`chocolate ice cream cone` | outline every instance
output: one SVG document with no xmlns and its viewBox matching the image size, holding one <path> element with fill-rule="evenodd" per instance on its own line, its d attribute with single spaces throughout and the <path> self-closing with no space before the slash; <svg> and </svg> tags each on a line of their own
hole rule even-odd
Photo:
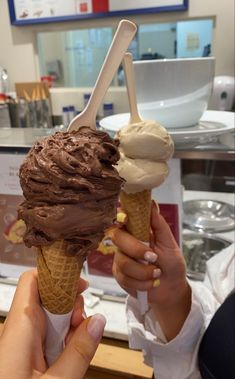
<svg viewBox="0 0 235 379">
<path fill-rule="evenodd" d="M 69 312 L 73 309 L 77 291 L 77 286 L 84 261 L 86 257 L 85 255 L 66 255 L 66 251 L 67 243 L 63 240 L 59 240 L 48 246 L 43 246 L 39 248 L 37 260 L 38 275 L 39 291 L 42 304 L 48 311 L 54 314 L 65 314 Z"/>
<path fill-rule="evenodd" d="M 56 360 L 63 349 L 66 336 L 69 329 L 77 291 L 77 286 L 83 264 L 89 250 L 96 248 L 106 229 L 112 224 L 115 217 L 120 187 L 124 183 L 114 166 L 119 159 L 118 140 L 112 140 L 107 133 L 94 130 L 88 127 L 81 127 L 71 132 L 61 131 L 37 141 L 31 149 L 20 168 L 20 181 L 25 199 L 18 211 L 19 218 L 25 221 L 26 229 L 24 236 L 24 242 L 28 247 L 35 246 L 39 249 L 38 255 L 39 291 L 47 323 L 47 333 L 45 343 L 45 354 L 48 366 Z"/>
<path fill-rule="evenodd" d="M 140 192 L 134 193 L 127 193 L 122 190 L 120 194 L 120 198 L 121 206 L 124 211 L 128 217 L 128 221 L 126 225 L 127 230 L 136 238 L 144 242 L 149 242 L 150 236 L 150 224 L 151 202 L 151 190 L 145 190 Z"/>
</svg>

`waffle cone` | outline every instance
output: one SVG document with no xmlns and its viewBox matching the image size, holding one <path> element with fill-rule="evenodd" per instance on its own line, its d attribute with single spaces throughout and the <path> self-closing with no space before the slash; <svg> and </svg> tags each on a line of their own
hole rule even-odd
<svg viewBox="0 0 235 379">
<path fill-rule="evenodd" d="M 48 246 L 43 246 L 38 249 L 37 262 L 39 292 L 42 304 L 49 312 L 56 314 L 65 314 L 69 312 L 73 309 L 77 291 L 77 285 L 85 258 L 85 255 L 65 255 L 67 244 L 64 240 L 59 240 Z"/>
<path fill-rule="evenodd" d="M 121 190 L 120 197 L 121 206 L 128 217 L 128 221 L 126 225 L 127 230 L 136 238 L 144 242 L 149 242 L 150 236 L 150 224 L 151 202 L 151 190 L 145 190 L 140 192 L 134 193 L 127 193 Z"/>
</svg>

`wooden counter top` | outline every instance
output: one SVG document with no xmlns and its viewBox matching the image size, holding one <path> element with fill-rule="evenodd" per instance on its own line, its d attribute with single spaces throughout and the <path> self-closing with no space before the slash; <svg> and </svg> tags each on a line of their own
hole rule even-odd
<svg viewBox="0 0 235 379">
<path fill-rule="evenodd" d="M 142 352 L 129 349 L 128 344 L 125 342 L 107 338 L 103 338 L 92 361 L 89 369 L 84 379 L 116 379 L 118 378 L 123 379 L 127 378 L 140 379 L 151 379 L 153 376 L 153 369 L 143 363 Z"/>
</svg>

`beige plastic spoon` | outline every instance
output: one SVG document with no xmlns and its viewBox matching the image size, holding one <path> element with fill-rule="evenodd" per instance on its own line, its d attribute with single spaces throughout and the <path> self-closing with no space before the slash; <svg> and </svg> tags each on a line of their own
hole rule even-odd
<svg viewBox="0 0 235 379">
<path fill-rule="evenodd" d="M 136 25 L 132 22 L 128 20 L 122 20 L 119 24 L 113 39 L 98 77 L 89 100 L 87 105 L 85 109 L 77 116 L 71 121 L 67 131 L 77 130 L 80 126 L 89 126 L 95 129 L 96 127 L 96 119 L 97 113 L 102 101 L 109 86 L 115 74 L 131 41 L 135 34 L 137 29 Z"/>
<path fill-rule="evenodd" d="M 123 66 L 125 74 L 125 80 L 126 84 L 129 103 L 130 113 L 130 117 L 129 124 L 138 123 L 143 121 L 140 116 L 138 110 L 137 105 L 136 88 L 134 74 L 133 65 L 132 54 L 130 53 L 125 53 L 123 61 Z"/>
</svg>

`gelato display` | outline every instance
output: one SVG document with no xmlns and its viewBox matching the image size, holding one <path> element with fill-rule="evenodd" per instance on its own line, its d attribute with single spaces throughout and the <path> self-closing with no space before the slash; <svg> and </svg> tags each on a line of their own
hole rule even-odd
<svg viewBox="0 0 235 379">
<path fill-rule="evenodd" d="M 120 158 L 117 168 L 119 173 L 126 181 L 121 192 L 120 197 L 122 207 L 128 215 L 127 229 L 137 238 L 145 242 L 149 242 L 150 224 L 151 196 L 151 190 L 156 187 L 160 186 L 164 181 L 167 176 L 169 171 L 167 161 L 172 157 L 174 149 L 174 145 L 172 140 L 165 128 L 155 121 L 148 120 L 126 125 L 118 132 L 117 136 L 120 141 Z"/>
<path fill-rule="evenodd" d="M 37 142 L 30 150 L 20 169 L 20 182 L 25 200 L 20 206 L 18 212 L 19 218 L 24 220 L 26 227 L 24 238 L 25 244 L 29 247 L 34 246 L 38 247 L 39 290 L 43 305 L 52 313 L 65 313 L 70 311 L 73 307 L 76 294 L 76 286 L 82 265 L 89 251 L 96 248 L 103 237 L 105 229 L 112 224 L 116 216 L 116 210 L 120 188 L 123 181 L 119 176 L 117 170 L 113 167 L 119 159 L 118 142 L 113 140 L 104 132 L 93 130 L 88 127 L 82 127 L 77 131 L 69 132 L 58 132 Z"/>
</svg>

